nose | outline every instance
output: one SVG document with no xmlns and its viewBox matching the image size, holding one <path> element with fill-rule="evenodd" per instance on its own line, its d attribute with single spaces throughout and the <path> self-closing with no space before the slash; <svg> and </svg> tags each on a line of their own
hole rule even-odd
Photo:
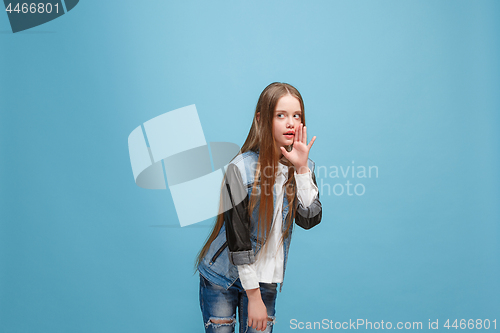
<svg viewBox="0 0 500 333">
<path fill-rule="evenodd" d="M 293 119 L 289 118 L 287 118 L 287 127 L 289 128 L 293 128 Z"/>
</svg>

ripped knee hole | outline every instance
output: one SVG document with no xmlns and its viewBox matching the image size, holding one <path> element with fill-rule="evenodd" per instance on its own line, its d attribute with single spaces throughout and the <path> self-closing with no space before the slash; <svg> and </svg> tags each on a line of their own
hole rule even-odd
<svg viewBox="0 0 500 333">
<path fill-rule="evenodd" d="M 234 316 L 231 318 L 209 318 L 208 322 L 204 326 L 208 328 L 209 325 L 211 325 L 215 327 L 227 326 L 236 324 L 236 319 Z"/>
<path fill-rule="evenodd" d="M 236 321 L 234 320 L 236 319 L 209 319 L 210 324 L 211 323 L 218 324 L 231 324 Z"/>
</svg>

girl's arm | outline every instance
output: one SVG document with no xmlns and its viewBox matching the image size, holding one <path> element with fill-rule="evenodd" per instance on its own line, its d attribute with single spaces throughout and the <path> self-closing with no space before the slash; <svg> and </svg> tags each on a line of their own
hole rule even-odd
<svg viewBox="0 0 500 333">
<path fill-rule="evenodd" d="M 280 147 L 282 153 L 295 167 L 298 173 L 303 173 L 307 169 L 309 164 L 311 165 L 312 180 L 317 189 L 317 186 L 314 174 L 314 163 L 311 164 L 307 162 L 310 149 L 315 141 L 316 137 L 314 136 L 309 144 L 307 144 L 307 131 L 305 126 L 301 123 L 295 132 L 293 147 L 292 151 L 288 152 L 284 147 Z M 306 207 L 299 201 L 296 208 L 295 221 L 298 225 L 305 229 L 309 229 L 320 223 L 322 214 L 322 208 L 319 199 L 319 192 L 318 195 L 310 205 Z"/>
<path fill-rule="evenodd" d="M 295 222 L 300 226 L 305 229 L 309 229 L 315 226 L 321 222 L 322 214 L 322 206 L 319 200 L 319 191 L 317 195 L 310 205 L 304 206 L 300 200 L 298 202 L 297 208 L 295 216 Z M 313 183 L 317 190 L 317 185 L 314 173 L 312 169 L 311 174 Z"/>
<path fill-rule="evenodd" d="M 226 173 L 226 190 L 223 196 L 223 200 L 230 204 L 225 208 L 224 217 L 224 221 L 226 229 L 226 235 L 229 251 L 229 259 L 232 264 L 237 265 L 238 269 L 252 269 L 251 264 L 255 263 L 255 259 L 250 239 L 250 218 L 248 212 L 248 204 L 249 200 L 247 191 L 243 183 L 239 169 L 233 164 L 229 164 Z M 248 325 L 258 330 L 264 330 L 267 326 L 267 310 L 261 296 L 258 281 L 255 289 L 256 274 L 253 272 L 255 277 L 248 287 L 253 289 L 246 289 L 248 300 Z"/>
<path fill-rule="evenodd" d="M 299 201 L 305 208 L 311 205 L 314 199 L 318 196 L 318 192 L 319 192 L 317 187 L 314 183 L 312 179 L 312 173 L 309 167 L 307 172 L 302 174 L 298 174 L 295 170 L 295 179 L 297 187 L 297 197 Z"/>
<path fill-rule="evenodd" d="M 223 194 L 224 208 L 224 221 L 226 229 L 226 236 L 229 252 L 229 259 L 232 264 L 237 265 L 252 264 L 255 260 L 250 238 L 250 218 L 248 212 L 248 207 L 249 199 L 246 187 L 244 186 L 240 172 L 237 166 L 233 164 L 229 164 L 227 168 L 226 175 L 225 190 Z"/>
<path fill-rule="evenodd" d="M 246 264 L 244 265 L 237 265 L 239 276 L 242 286 L 245 290 L 259 288 L 259 282 L 255 268 L 253 264 Z"/>
</svg>

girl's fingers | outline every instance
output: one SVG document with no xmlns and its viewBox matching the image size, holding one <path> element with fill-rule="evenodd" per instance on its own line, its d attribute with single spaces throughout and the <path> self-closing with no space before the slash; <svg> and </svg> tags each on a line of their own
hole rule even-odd
<svg viewBox="0 0 500 333">
<path fill-rule="evenodd" d="M 262 331 L 263 329 L 263 321 L 259 321 L 257 326 L 256 330 L 258 330 Z"/>
<path fill-rule="evenodd" d="M 306 146 L 307 144 L 307 129 L 305 125 L 303 128 L 303 142 Z"/>
<path fill-rule="evenodd" d="M 301 125 L 299 124 L 298 128 L 297 128 L 295 137 L 295 141 L 300 141 L 301 133 Z"/>
</svg>

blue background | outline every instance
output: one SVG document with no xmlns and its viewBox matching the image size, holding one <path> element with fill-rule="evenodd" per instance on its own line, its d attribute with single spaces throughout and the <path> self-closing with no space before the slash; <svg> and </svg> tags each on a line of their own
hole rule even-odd
<svg viewBox="0 0 500 333">
<path fill-rule="evenodd" d="M 320 166 L 378 166 L 379 175 L 370 179 L 317 177 L 327 184 L 363 183 L 367 191 L 362 196 L 330 193 L 322 187 L 323 223 L 309 231 L 295 229 L 283 290 L 278 296 L 276 333 L 289 332 L 291 318 L 304 322 L 326 319 L 343 322 L 360 318 L 375 322 L 421 321 L 426 329 L 430 318 L 441 326 L 447 318 L 500 320 L 499 180 L 500 160 L 500 3 L 496 1 L 125 1 L 110 2 L 83 0 L 70 12 L 46 24 L 13 35 L 5 12 L 0 20 L 0 332 L 203 332 L 198 300 L 198 278 L 193 269 L 194 259 L 209 231 L 209 221 L 180 229 L 169 190 L 145 190 L 134 184 L 126 138 L 135 127 L 158 115 L 186 105 L 196 104 L 207 141 L 227 141 L 242 144 L 248 132 L 258 95 L 267 84 L 277 80 L 295 85 L 304 96 L 309 137 L 318 136 L 309 156 Z"/>
</svg>

